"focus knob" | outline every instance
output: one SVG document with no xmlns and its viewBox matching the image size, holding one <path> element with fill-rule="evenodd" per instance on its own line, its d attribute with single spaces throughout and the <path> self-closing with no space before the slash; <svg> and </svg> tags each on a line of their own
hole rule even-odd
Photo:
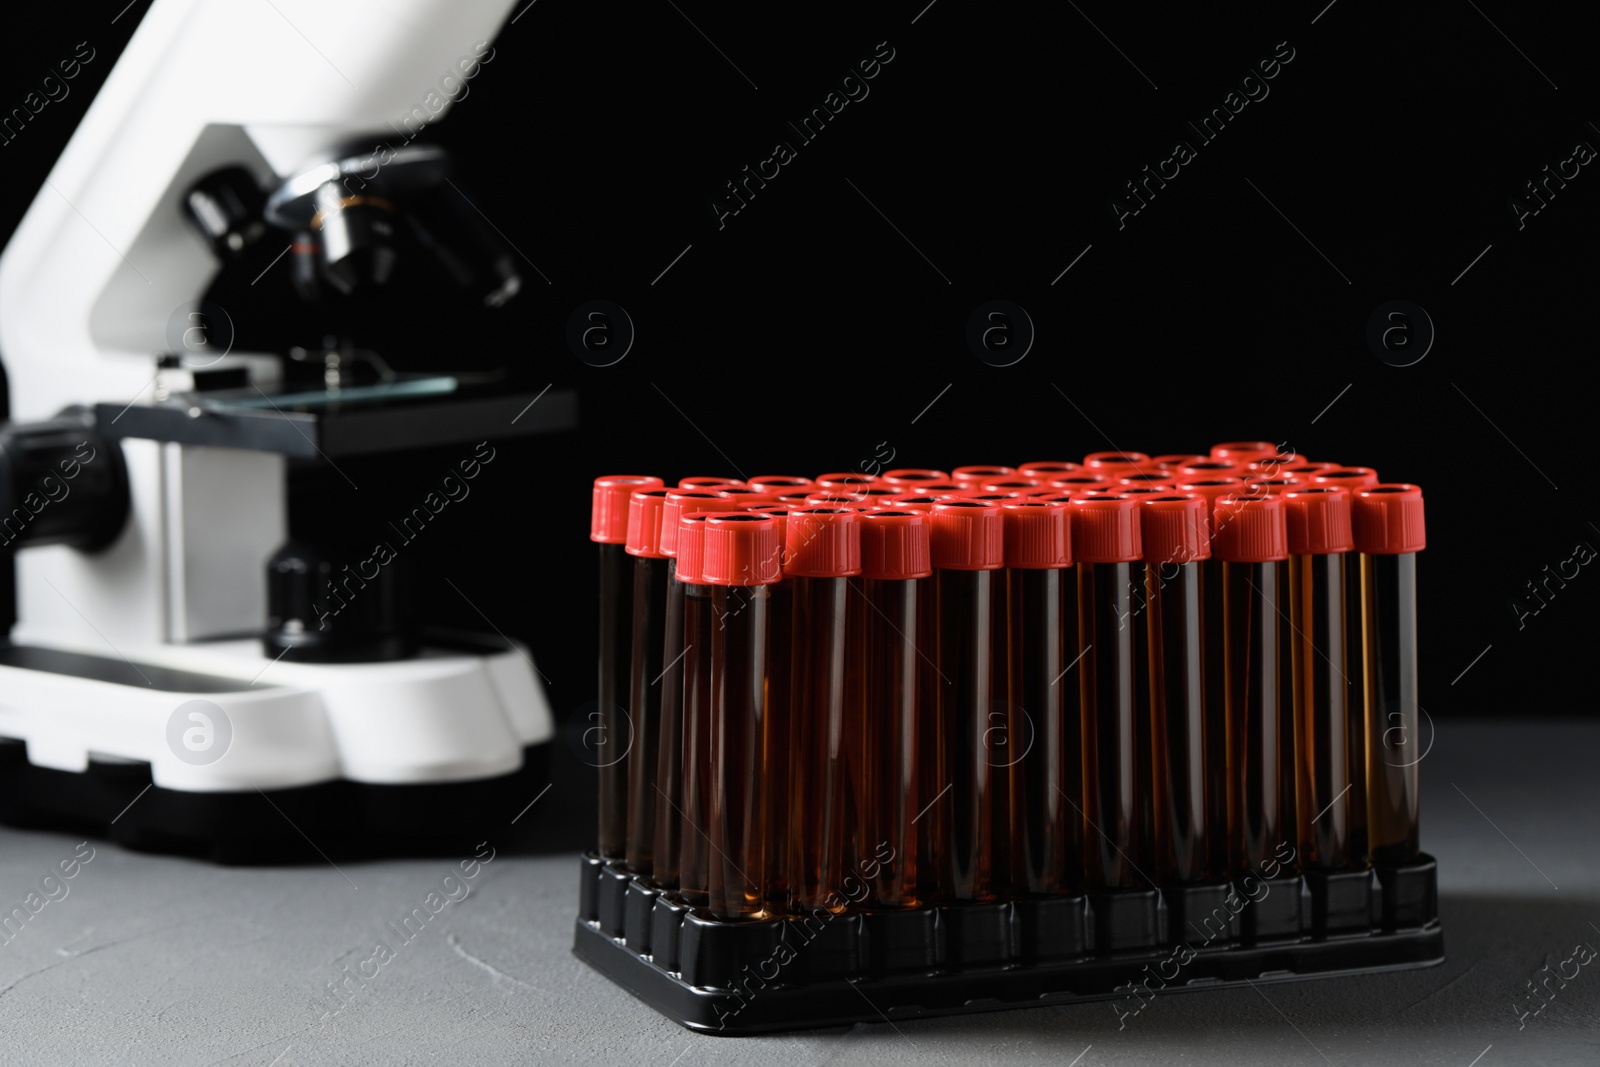
<svg viewBox="0 0 1600 1067">
<path fill-rule="evenodd" d="M 332 553 L 293 540 L 274 553 L 267 563 L 268 624 L 264 642 L 266 656 L 302 662 L 363 662 L 403 659 L 415 654 L 418 643 L 413 579 L 408 560 L 393 554 Z"/>
<path fill-rule="evenodd" d="M 121 449 L 95 432 L 93 416 L 84 409 L 69 409 L 52 420 L 0 426 L 0 549 L 63 544 L 91 552 L 106 547 L 118 537 L 126 521 L 129 509 L 128 483 Z"/>
</svg>

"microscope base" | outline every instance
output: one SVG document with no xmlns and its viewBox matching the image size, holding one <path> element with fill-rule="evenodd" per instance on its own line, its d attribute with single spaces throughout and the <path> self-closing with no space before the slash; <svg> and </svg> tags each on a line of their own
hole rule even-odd
<svg viewBox="0 0 1600 1067">
<path fill-rule="evenodd" d="M 522 769 L 504 776 L 470 781 L 406 785 L 376 785 L 342 780 L 295 788 L 241 792 L 191 792 L 152 786 L 149 764 L 92 760 L 85 772 L 60 771 L 28 764 L 22 742 L 0 739 L 0 823 L 17 828 L 67 832 L 103 839 L 136 851 L 189 855 L 225 865 L 316 863 L 343 859 L 467 855 L 480 840 L 502 845 L 517 830 L 532 830 L 534 819 L 510 824 L 548 784 L 549 743 L 527 746 Z"/>
<path fill-rule="evenodd" d="M 0 823 L 90 833 L 136 849 L 200 855 L 223 863 L 314 861 L 335 857 L 452 853 L 486 838 L 504 840 L 518 814 L 548 785 L 548 746 L 554 722 L 531 660 L 522 649 L 459 636 L 412 659 L 380 663 L 322 664 L 267 660 L 254 640 L 126 648 L 127 657 L 116 659 L 43 643 L 0 643 Z"/>
</svg>

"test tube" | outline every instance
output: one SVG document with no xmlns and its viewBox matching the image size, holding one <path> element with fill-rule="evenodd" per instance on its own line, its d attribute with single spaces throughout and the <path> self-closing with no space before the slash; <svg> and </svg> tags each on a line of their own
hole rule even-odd
<svg viewBox="0 0 1600 1067">
<path fill-rule="evenodd" d="M 1207 461 L 1210 457 L 1197 454 L 1165 454 L 1152 457 L 1150 465 L 1159 471 L 1170 471 L 1176 474 L 1178 469 L 1193 463 Z"/>
<path fill-rule="evenodd" d="M 1358 554 L 1348 557 L 1345 568 L 1346 666 L 1348 719 L 1350 728 L 1347 749 L 1350 754 L 1352 788 L 1348 796 L 1350 807 L 1350 851 L 1353 863 L 1364 865 L 1370 858 L 1366 794 L 1367 766 L 1366 665 L 1363 654 L 1363 642 L 1361 572 Z M 1341 487 L 1351 494 L 1352 516 L 1355 492 L 1379 483 L 1378 473 L 1371 468 L 1334 465 L 1328 469 L 1312 473 L 1309 478 L 1311 487 Z"/>
<path fill-rule="evenodd" d="M 1355 548 L 1359 554 L 1367 743 L 1367 810 L 1369 847 L 1374 865 L 1402 865 L 1415 862 L 1419 852 L 1419 762 L 1421 758 L 1418 711 L 1416 554 L 1426 546 L 1422 489 L 1410 484 L 1380 484 L 1355 491 L 1352 503 Z"/>
<path fill-rule="evenodd" d="M 842 508 L 821 506 L 791 510 L 788 517 L 783 572 L 792 606 L 790 732 L 780 754 L 789 764 L 787 879 L 790 909 L 799 914 L 838 905 L 847 858 L 854 860 L 851 775 L 858 765 L 847 750 L 851 737 L 859 737 L 863 685 L 860 656 L 853 637 L 860 624 L 858 605 L 849 578 L 860 573 L 860 537 L 856 512 Z"/>
<path fill-rule="evenodd" d="M 1280 586 L 1280 563 L 1288 558 L 1284 506 L 1281 497 L 1226 496 L 1216 504 L 1214 555 L 1221 559 L 1224 602 L 1223 657 L 1228 745 L 1229 825 L 1233 835 L 1228 874 L 1232 878 L 1272 856 L 1283 839 L 1280 763 L 1281 699 L 1281 606 L 1287 601 Z"/>
<path fill-rule="evenodd" d="M 658 811 L 658 853 L 664 855 L 675 841 L 678 849 L 678 898 L 690 906 L 704 907 L 709 900 L 710 856 L 707 841 L 711 803 L 710 749 L 712 672 L 711 659 L 713 620 L 710 586 L 703 581 L 704 525 L 713 513 L 701 512 L 680 517 L 677 535 L 676 575 L 684 586 L 683 621 L 685 647 L 682 661 L 680 810 L 674 812 Z M 670 733 L 671 722 L 663 722 L 663 734 Z M 661 827 L 663 818 L 672 823 L 671 827 Z"/>
<path fill-rule="evenodd" d="M 595 719 L 602 744 L 622 738 L 631 668 L 632 600 L 632 561 L 625 551 L 631 493 L 663 487 L 662 479 L 650 476 L 612 475 L 596 478 L 593 484 L 590 539 L 599 545 L 599 673 Z M 619 860 L 625 858 L 627 787 L 625 760 L 614 759 L 604 750 L 598 755 L 599 803 L 597 848 L 602 859 Z"/>
<path fill-rule="evenodd" d="M 707 911 L 715 918 L 733 920 L 766 918 L 770 913 L 767 897 L 767 848 L 768 805 L 779 801 L 766 788 L 766 761 L 782 747 L 779 739 L 771 737 L 767 711 L 770 660 L 771 588 L 781 578 L 777 520 L 757 513 L 717 513 L 705 521 L 701 579 L 711 587 L 711 694 L 709 842 L 711 853 Z"/>
<path fill-rule="evenodd" d="M 672 583 L 672 561 L 661 549 L 662 515 L 668 489 L 635 491 L 631 496 L 626 551 L 633 559 L 631 666 L 627 705 L 629 712 L 629 747 L 627 751 L 628 792 L 625 841 L 625 861 L 630 872 L 648 879 L 652 875 L 655 823 L 656 785 L 662 694 L 663 650 L 667 642 L 668 589 Z"/>
<path fill-rule="evenodd" d="M 1214 510 L 1218 499 L 1243 490 L 1243 479 L 1202 468 L 1203 477 L 1179 484 L 1177 492 L 1199 494 L 1206 502 L 1204 510 L 1208 541 L 1213 551 L 1200 564 L 1202 579 L 1202 626 L 1207 646 L 1207 667 L 1204 674 L 1206 708 L 1207 822 L 1211 830 L 1209 837 L 1209 868 L 1213 876 L 1219 876 L 1229 868 L 1230 848 L 1227 769 L 1230 765 L 1227 737 L 1226 696 L 1226 675 L 1220 659 L 1223 646 L 1223 562 L 1215 552 Z"/>
<path fill-rule="evenodd" d="M 1010 843 L 1012 887 L 1018 896 L 1050 896 L 1076 889 L 1083 845 L 1081 822 L 1069 799 L 1080 796 L 1082 788 L 1081 726 L 1076 679 L 1064 677 L 1078 656 L 1076 575 L 1071 571 L 1070 509 L 1066 502 L 1025 501 L 1002 504 L 1009 635 L 1007 654 L 996 659 L 1008 665 L 1010 702 L 1005 764 L 1010 774 Z"/>
<path fill-rule="evenodd" d="M 874 476 L 856 472 L 836 472 L 820 474 L 813 479 L 818 488 L 830 489 L 858 490 L 867 488 L 877 483 L 878 479 Z"/>
<path fill-rule="evenodd" d="M 1003 849 L 996 835 L 996 806 L 1009 807 L 1002 779 L 998 785 L 989 750 L 989 732 L 994 725 L 996 674 L 996 628 L 1005 625 L 1000 609 L 1003 556 L 1003 519 L 999 507 L 988 501 L 953 499 L 936 503 L 929 512 L 931 551 L 935 575 L 938 665 L 942 676 L 936 708 L 937 783 L 929 783 L 924 791 L 939 794 L 948 786 L 948 801 L 934 804 L 942 820 L 940 894 L 946 901 L 979 903 L 997 900 L 1004 875 Z"/>
<path fill-rule="evenodd" d="M 1150 456 L 1142 452 L 1132 451 L 1111 450 L 1091 453 L 1084 457 L 1084 465 L 1090 472 L 1104 474 L 1114 478 L 1123 474 L 1153 469 L 1153 464 Z"/>
<path fill-rule="evenodd" d="M 927 513 L 888 509 L 859 516 L 861 563 L 860 588 L 870 610 L 863 612 L 863 657 L 866 685 L 860 792 L 863 853 L 887 843 L 894 858 L 879 865 L 877 878 L 869 879 L 874 905 L 886 909 L 914 908 L 920 903 L 919 878 L 923 864 L 933 857 L 920 843 L 917 819 L 924 803 L 924 725 L 935 696 L 933 657 L 935 650 L 931 553 Z"/>
<path fill-rule="evenodd" d="M 1285 494 L 1289 564 L 1290 637 L 1295 717 L 1301 739 L 1294 764 L 1298 788 L 1298 856 L 1305 867 L 1320 870 L 1337 870 L 1366 865 L 1364 856 L 1357 863 L 1351 852 L 1351 796 L 1364 796 L 1363 752 L 1350 750 L 1350 690 L 1347 673 L 1346 561 L 1353 544 L 1349 493 L 1341 487 L 1306 487 Z"/>
<path fill-rule="evenodd" d="M 1154 852 L 1159 878 L 1185 883 L 1204 883 L 1211 871 L 1210 836 L 1223 828 L 1211 823 L 1207 793 L 1209 775 L 1223 770 L 1207 763 L 1207 718 L 1221 715 L 1221 706 L 1206 705 L 1207 643 L 1204 628 L 1204 563 L 1211 555 L 1206 498 L 1196 493 L 1172 493 L 1143 497 L 1139 502 L 1145 573 L 1153 761 Z"/>
<path fill-rule="evenodd" d="M 1132 497 L 1104 496 L 1073 499 L 1070 520 L 1078 582 L 1079 639 L 1087 650 L 1077 665 L 1081 704 L 1083 768 L 1082 813 L 1085 822 L 1085 880 L 1092 889 L 1136 887 L 1144 858 L 1145 796 L 1139 791 L 1141 754 L 1137 745 L 1137 661 L 1134 628 L 1134 580 L 1141 556 L 1141 531 L 1136 502 Z"/>
</svg>

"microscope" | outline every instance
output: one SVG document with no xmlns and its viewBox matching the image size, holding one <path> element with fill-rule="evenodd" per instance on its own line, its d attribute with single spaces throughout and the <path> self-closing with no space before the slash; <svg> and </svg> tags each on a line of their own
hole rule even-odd
<svg viewBox="0 0 1600 1067">
<path fill-rule="evenodd" d="M 17 622 L 0 647 L 0 821 L 29 826 L 69 826 L 141 849 L 194 853 L 224 862 L 448 851 L 488 824 L 503 826 L 547 784 L 542 765 L 554 720 L 529 650 L 501 635 L 433 631 L 417 619 L 415 566 L 403 530 L 493 460 L 495 442 L 574 426 L 575 395 L 501 389 L 466 374 L 405 372 L 336 331 L 286 351 L 236 351 L 229 313 L 204 299 L 223 264 L 249 262 L 292 273 L 295 292 L 336 320 L 410 258 L 431 263 L 445 285 L 493 308 L 522 288 L 517 257 L 452 180 L 448 155 L 417 136 L 467 93 L 511 7 L 507 0 L 155 0 L 0 258 L 0 354 L 8 380 L 11 421 L 0 427 L 0 555 L 15 558 Z M 392 455 L 398 471 L 413 450 L 445 446 L 460 453 L 438 487 L 375 544 L 311 544 L 289 539 L 289 470 Z"/>
</svg>

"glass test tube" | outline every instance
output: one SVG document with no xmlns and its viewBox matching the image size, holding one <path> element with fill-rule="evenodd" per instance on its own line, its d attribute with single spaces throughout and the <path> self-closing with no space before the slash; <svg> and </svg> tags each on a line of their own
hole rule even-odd
<svg viewBox="0 0 1600 1067">
<path fill-rule="evenodd" d="M 1353 547 L 1349 493 L 1341 487 L 1319 486 L 1285 493 L 1290 575 L 1291 660 L 1295 716 L 1300 738 L 1295 766 L 1299 803 L 1297 815 L 1298 854 L 1303 867 L 1321 870 L 1339 870 L 1366 865 L 1351 853 L 1352 764 L 1365 756 L 1350 749 L 1350 689 L 1347 663 L 1346 580 L 1347 554 Z"/>
<path fill-rule="evenodd" d="M 655 818 L 652 854 L 652 882 L 665 890 L 678 890 L 685 811 L 689 803 L 685 798 L 685 779 L 690 770 L 692 746 L 686 746 L 685 715 L 687 694 L 703 680 L 703 670 L 694 671 L 695 681 L 685 681 L 691 674 L 688 663 L 697 650 L 692 635 L 702 613 L 691 620 L 688 600 L 698 576 L 703 547 L 703 523 L 711 512 L 699 512 L 684 517 L 664 516 L 661 548 L 672 553 L 672 574 L 668 590 L 664 632 L 657 762 Z M 705 882 L 703 876 L 695 884 L 703 895 Z M 704 826 L 703 808 L 696 825 Z M 698 646 L 708 655 L 709 642 Z M 704 587 L 694 596 L 703 597 Z"/>
<path fill-rule="evenodd" d="M 624 726 L 631 667 L 632 601 L 632 562 L 625 551 L 631 493 L 662 488 L 661 478 L 632 475 L 615 475 L 596 478 L 593 485 L 590 539 L 599 545 L 599 670 L 596 710 L 592 713 L 593 727 L 583 723 L 586 739 L 594 729 L 602 747 L 594 757 L 598 772 L 598 817 L 597 850 L 603 859 L 623 859 L 625 852 L 627 790 L 626 759 L 614 759 L 604 745 L 626 736 Z"/>
<path fill-rule="evenodd" d="M 938 795 L 948 787 L 947 799 L 933 804 L 942 817 L 939 878 L 941 898 L 953 902 L 989 902 L 998 898 L 1005 871 L 1003 840 L 996 840 L 996 806 L 1009 810 L 1004 778 L 995 773 L 990 747 L 995 712 L 996 672 L 996 628 L 1004 626 L 1004 616 L 998 613 L 1003 561 L 1003 518 L 993 502 L 954 498 L 936 503 L 929 512 L 931 551 L 935 574 L 937 663 L 942 676 L 936 706 L 937 781 L 926 783 L 923 792 Z M 984 475 L 1010 472 L 1000 468 L 982 468 Z M 979 468 L 958 468 L 953 474 L 977 473 Z"/>
<path fill-rule="evenodd" d="M 788 851 L 787 876 L 790 909 L 800 914 L 822 907 L 842 907 L 844 875 L 854 859 L 853 776 L 860 764 L 850 751 L 852 739 L 859 736 L 863 696 L 860 651 L 855 642 L 860 623 L 857 594 L 848 580 L 860 570 L 860 533 L 855 512 L 837 507 L 817 506 L 790 510 L 787 521 L 784 575 L 792 607 L 789 733 L 783 756 L 788 759 Z"/>
<path fill-rule="evenodd" d="M 1094 889 L 1134 888 L 1140 885 L 1146 842 L 1142 836 L 1148 798 L 1139 792 L 1141 754 L 1137 750 L 1137 671 L 1133 579 L 1142 554 L 1137 504 L 1132 497 L 1082 497 L 1071 501 L 1073 550 L 1078 579 L 1079 639 L 1087 650 L 1078 664 L 1082 718 L 1083 783 L 1081 809 L 1086 824 L 1084 857 L 1086 885 Z"/>
<path fill-rule="evenodd" d="M 631 498 L 626 552 L 633 557 L 631 664 L 627 704 L 629 711 L 627 760 L 628 788 L 625 831 L 625 861 L 630 872 L 646 878 L 652 877 L 659 737 L 662 699 L 662 668 L 667 626 L 668 590 L 672 583 L 672 561 L 661 549 L 661 524 L 667 489 L 636 491 Z"/>
<path fill-rule="evenodd" d="M 1185 883 L 1205 882 L 1212 869 L 1209 839 L 1223 826 L 1209 821 L 1208 776 L 1223 767 L 1207 763 L 1207 719 L 1221 714 L 1221 706 L 1207 705 L 1206 635 L 1204 631 L 1204 563 L 1211 557 L 1207 500 L 1199 494 L 1175 492 L 1142 498 L 1139 504 L 1145 570 L 1153 760 L 1154 854 L 1159 878 Z"/>
<path fill-rule="evenodd" d="M 1223 560 L 1225 697 L 1228 741 L 1229 826 L 1233 834 L 1228 875 L 1235 878 L 1274 855 L 1283 835 L 1279 733 L 1281 725 L 1281 609 L 1287 600 L 1280 586 L 1281 562 L 1287 558 L 1285 514 L 1281 497 L 1227 496 L 1218 501 L 1214 516 L 1216 531 L 1213 553 Z"/>
<path fill-rule="evenodd" d="M 931 721 L 928 711 L 935 697 L 932 563 L 927 514 L 891 508 L 858 516 L 861 545 L 860 589 L 869 609 L 863 612 L 862 647 L 866 696 L 863 719 L 862 772 L 859 785 L 862 854 L 879 861 L 876 878 L 869 878 L 872 906 L 887 909 L 911 908 L 920 904 L 919 871 L 931 857 L 919 847 L 917 820 L 923 786 L 921 760 L 924 724 Z"/>
<path fill-rule="evenodd" d="M 1071 569 L 1070 509 L 1068 503 L 1023 501 L 1002 505 L 1008 612 L 1007 666 L 1010 701 L 1005 768 L 1009 771 L 1011 882 L 1016 895 L 1054 896 L 1076 889 L 1081 879 L 1082 829 L 1074 803 L 1082 788 L 1081 730 L 1076 679 L 1064 677 L 1078 656 L 1076 575 Z"/>
<path fill-rule="evenodd" d="M 1230 866 L 1230 834 L 1229 809 L 1226 677 L 1221 658 L 1224 645 L 1223 590 L 1223 562 L 1215 553 L 1214 505 L 1220 498 L 1243 490 L 1242 478 L 1221 475 L 1207 465 L 1200 470 L 1207 476 L 1180 483 L 1177 491 L 1197 493 L 1206 500 L 1205 515 L 1210 556 L 1200 562 L 1202 601 L 1202 628 L 1207 660 L 1205 674 L 1206 737 L 1205 758 L 1208 771 L 1206 790 L 1209 833 L 1209 869 L 1213 877 L 1223 877 Z M 1205 461 L 1224 464 L 1228 461 Z"/>
<path fill-rule="evenodd" d="M 1380 484 L 1355 491 L 1352 503 L 1355 546 L 1360 555 L 1367 722 L 1368 836 L 1372 862 L 1377 865 L 1401 865 L 1416 862 L 1419 852 L 1419 763 L 1423 754 L 1418 699 L 1416 554 L 1426 546 L 1422 490 L 1409 484 Z"/>
<path fill-rule="evenodd" d="M 1361 572 L 1358 555 L 1349 555 L 1345 562 L 1345 633 L 1348 722 L 1349 730 L 1347 745 L 1351 789 L 1347 797 L 1349 805 L 1349 850 L 1352 863 L 1358 867 L 1366 866 L 1370 858 L 1367 836 L 1367 752 L 1366 675 L 1363 655 Z M 1343 488 L 1352 494 L 1364 487 L 1378 484 L 1378 474 L 1372 468 L 1331 465 L 1309 475 L 1312 487 Z"/>
<path fill-rule="evenodd" d="M 771 586 L 781 579 L 777 520 L 757 513 L 721 513 L 706 519 L 700 577 L 711 588 L 711 663 L 710 798 L 707 833 L 711 852 L 707 910 L 712 917 L 729 920 L 766 918 L 770 913 L 767 898 L 767 830 L 770 804 L 777 802 L 766 787 L 766 761 L 779 740 L 768 736 L 767 698 L 770 660 Z"/>
</svg>

